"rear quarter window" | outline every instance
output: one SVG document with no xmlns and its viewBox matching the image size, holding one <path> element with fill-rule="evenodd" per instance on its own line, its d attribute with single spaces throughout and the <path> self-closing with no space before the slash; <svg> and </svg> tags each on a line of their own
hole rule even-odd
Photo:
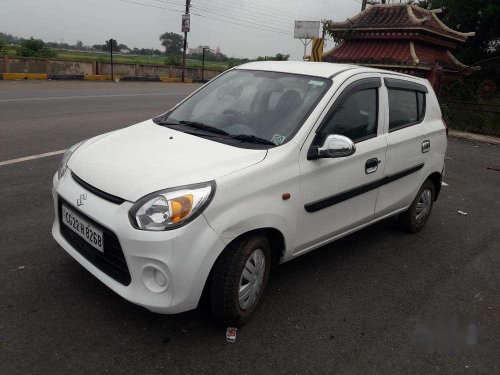
<svg viewBox="0 0 500 375">
<path fill-rule="evenodd" d="M 394 88 L 388 88 L 389 108 L 389 131 L 393 131 L 420 123 L 425 118 L 425 93 L 419 91 L 413 90 Z"/>
</svg>

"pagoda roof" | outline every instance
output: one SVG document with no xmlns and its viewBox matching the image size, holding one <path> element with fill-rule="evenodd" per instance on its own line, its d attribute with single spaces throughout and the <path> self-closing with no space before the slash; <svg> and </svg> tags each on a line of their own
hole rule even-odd
<svg viewBox="0 0 500 375">
<path fill-rule="evenodd" d="M 461 70 L 464 66 L 446 49 L 440 48 L 429 44 L 402 40 L 392 40 L 394 41 L 381 40 L 377 41 L 356 39 L 347 41 L 341 43 L 331 50 L 323 55 L 324 61 L 330 62 L 354 64 L 383 67 L 413 67 L 411 68 L 430 70 L 438 62 L 443 68 L 454 71 Z"/>
<path fill-rule="evenodd" d="M 368 30 L 413 30 L 417 29 L 426 31 L 448 39 L 452 39 L 456 41 L 465 42 L 469 36 L 474 36 L 473 32 L 469 33 L 465 33 L 454 30 L 445 25 L 436 15 L 442 11 L 439 9 L 429 10 L 421 8 L 413 4 L 378 4 L 369 7 L 355 16 L 342 22 L 337 22 L 329 21 L 326 28 L 331 31 Z"/>
</svg>

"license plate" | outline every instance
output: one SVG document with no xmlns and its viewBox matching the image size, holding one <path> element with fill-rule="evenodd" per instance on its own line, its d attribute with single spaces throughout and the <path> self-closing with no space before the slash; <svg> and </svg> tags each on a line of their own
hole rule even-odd
<svg viewBox="0 0 500 375">
<path fill-rule="evenodd" d="M 62 206 L 62 216 L 61 221 L 74 232 L 82 238 L 88 243 L 96 249 L 104 253 L 103 246 L 103 233 L 98 229 L 75 213 L 75 212 L 63 205 Z"/>
</svg>

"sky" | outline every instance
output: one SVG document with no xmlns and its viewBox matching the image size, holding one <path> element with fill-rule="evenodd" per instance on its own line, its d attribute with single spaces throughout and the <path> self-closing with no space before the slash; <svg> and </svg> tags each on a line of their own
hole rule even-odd
<svg viewBox="0 0 500 375">
<path fill-rule="evenodd" d="M 181 16 L 185 0 L 0 0 L 0 31 L 26 38 L 33 36 L 47 41 L 73 43 L 80 39 L 85 45 L 104 44 L 105 40 L 112 38 L 132 48 L 162 48 L 158 38 L 163 32 L 181 32 Z M 291 60 L 300 60 L 303 54 L 303 47 L 300 41 L 293 38 L 294 20 L 316 20 L 327 19 L 340 21 L 359 13 L 361 7 L 360 0 L 192 0 L 191 31 L 188 35 L 188 46 L 208 45 L 213 48 L 220 46 L 221 52 L 229 56 L 253 58 L 259 56 L 271 56 L 277 53 L 291 54 Z M 332 42 L 327 42 L 326 49 L 332 48 Z M 247 26 L 235 25 L 241 22 Z"/>
</svg>

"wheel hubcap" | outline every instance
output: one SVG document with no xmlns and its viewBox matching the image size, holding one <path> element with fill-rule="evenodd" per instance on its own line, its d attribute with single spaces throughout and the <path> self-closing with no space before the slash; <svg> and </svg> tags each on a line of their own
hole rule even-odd
<svg viewBox="0 0 500 375">
<path fill-rule="evenodd" d="M 264 277 L 266 265 L 264 252 L 260 249 L 256 249 L 251 254 L 246 263 L 240 278 L 239 293 L 238 292 L 239 305 L 242 310 L 245 310 L 249 308 L 255 303 L 260 291 Z"/>
<path fill-rule="evenodd" d="M 419 223 L 423 222 L 428 215 L 430 211 L 432 202 L 432 194 L 430 190 L 426 189 L 421 194 L 417 203 L 417 204 L 415 212 L 416 216 L 415 218 L 417 223 Z"/>
</svg>

